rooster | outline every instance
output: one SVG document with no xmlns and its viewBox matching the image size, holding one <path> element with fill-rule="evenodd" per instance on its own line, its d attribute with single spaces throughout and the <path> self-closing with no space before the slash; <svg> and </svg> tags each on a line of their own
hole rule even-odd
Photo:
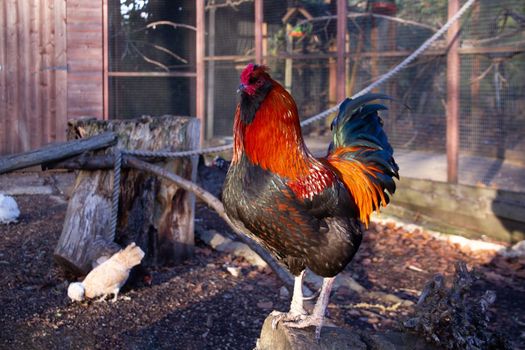
<svg viewBox="0 0 525 350">
<path fill-rule="evenodd" d="M 344 269 L 356 253 L 362 240 L 363 226 L 367 226 L 372 212 L 387 204 L 396 187 L 393 177 L 398 178 L 398 167 L 393 157 L 393 150 L 386 137 L 378 111 L 387 109 L 381 104 L 365 104 L 376 99 L 389 99 L 385 94 L 369 94 L 353 99 L 347 99 L 340 105 L 339 113 L 331 124 L 333 138 L 325 158 L 315 158 L 306 146 L 302 136 L 297 107 L 291 95 L 277 82 L 271 78 L 265 66 L 250 64 L 241 72 L 239 91 L 240 99 L 234 119 L 234 148 L 232 160 L 223 188 L 223 201 L 228 216 L 237 224 L 245 227 L 251 237 L 270 251 L 275 258 L 296 277 L 290 310 L 285 313 L 274 311 L 274 329 L 280 321 L 289 326 L 301 328 L 312 326 L 316 327 L 315 337 L 319 339 L 325 313 L 335 276 Z M 306 267 L 324 278 L 318 299 L 310 315 L 303 309 L 302 281 Z"/>
</svg>

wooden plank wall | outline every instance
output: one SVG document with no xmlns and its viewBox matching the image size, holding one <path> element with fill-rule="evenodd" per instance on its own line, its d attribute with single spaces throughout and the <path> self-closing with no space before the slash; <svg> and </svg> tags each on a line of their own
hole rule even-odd
<svg viewBox="0 0 525 350">
<path fill-rule="evenodd" d="M 103 1 L 67 0 L 67 58 L 69 70 L 67 84 L 68 118 L 76 118 L 85 116 L 103 118 L 103 25 Z"/>
<path fill-rule="evenodd" d="M 0 0 L 0 155 L 10 154 L 36 148 L 51 142 L 65 140 L 66 123 L 68 119 L 83 116 L 103 118 L 103 31 L 102 0 L 94 1 L 70 0 Z"/>
<path fill-rule="evenodd" d="M 66 0 L 1 0 L 0 5 L 0 131 L 0 154 L 8 154 L 28 150 L 56 140 L 65 140 L 66 100 L 66 42 Z"/>
</svg>

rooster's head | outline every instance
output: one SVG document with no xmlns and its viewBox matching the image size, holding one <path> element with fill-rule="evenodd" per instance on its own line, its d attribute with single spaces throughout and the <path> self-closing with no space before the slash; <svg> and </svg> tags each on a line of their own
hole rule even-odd
<svg viewBox="0 0 525 350">
<path fill-rule="evenodd" d="M 271 78 L 267 72 L 267 67 L 263 65 L 260 65 L 249 63 L 243 70 L 240 77 L 240 84 L 238 92 L 244 93 L 250 96 L 254 96 L 259 92 L 266 92 L 272 84 Z"/>
</svg>

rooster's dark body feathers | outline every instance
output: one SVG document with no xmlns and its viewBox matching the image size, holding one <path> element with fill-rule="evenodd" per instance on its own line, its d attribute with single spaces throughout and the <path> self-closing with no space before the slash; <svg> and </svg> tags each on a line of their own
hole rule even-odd
<svg viewBox="0 0 525 350">
<path fill-rule="evenodd" d="M 368 102 L 386 96 L 369 94 L 355 100 L 347 100 L 341 105 L 339 114 L 332 124 L 334 139 L 325 158 L 317 159 L 308 151 L 303 141 L 295 102 L 282 86 L 270 78 L 263 68 L 253 65 L 246 68 L 241 77 L 243 90 L 236 114 L 234 129 L 234 156 L 224 184 L 223 199 L 226 211 L 231 218 L 246 227 L 253 238 L 265 247 L 296 276 L 307 267 L 320 276 L 331 277 L 342 271 L 356 253 L 362 238 L 362 224 L 368 224 L 369 214 L 389 201 L 385 190 L 394 193 L 395 185 L 391 176 L 397 176 L 397 166 L 392 158 L 393 151 L 384 133 L 377 111 L 386 108 L 381 105 L 363 105 Z"/>
</svg>

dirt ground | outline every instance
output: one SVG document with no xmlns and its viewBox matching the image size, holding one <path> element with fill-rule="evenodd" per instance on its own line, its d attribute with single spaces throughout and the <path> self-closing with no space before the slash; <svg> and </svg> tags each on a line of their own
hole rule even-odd
<svg viewBox="0 0 525 350">
<path fill-rule="evenodd" d="M 124 290 L 116 303 L 106 302 L 73 303 L 67 298 L 66 291 L 69 280 L 53 262 L 53 250 L 60 234 L 67 204 L 62 197 L 46 195 L 16 196 L 22 213 L 19 224 L 0 226 L 0 349 L 253 349 L 264 319 L 272 309 L 285 310 L 289 307 L 289 297 L 279 292 L 282 284 L 269 270 L 252 267 L 242 259 L 214 251 L 198 240 L 195 257 L 180 265 L 152 269 L 152 286 L 139 285 Z M 464 260 L 481 277 L 475 284 L 476 294 L 489 289 L 496 291 L 497 299 L 491 308 L 491 326 L 507 335 L 514 349 L 525 349 L 525 260 L 501 258 L 487 253 L 472 253 L 446 242 L 434 239 L 428 233 L 419 231 L 411 233 L 391 225 L 371 224 L 357 257 L 346 269 L 369 292 L 358 294 L 342 286 L 332 294 L 328 317 L 335 324 L 349 328 L 377 330 L 394 329 L 413 311 L 411 306 L 399 306 L 370 292 L 384 292 L 414 302 L 427 281 L 437 272 L 449 277 L 453 274 L 455 261 Z M 206 208 L 198 206 L 197 219 L 203 227 L 216 229 L 225 227 Z M 235 278 L 227 270 L 228 265 L 241 267 L 241 275 Z"/>
</svg>

